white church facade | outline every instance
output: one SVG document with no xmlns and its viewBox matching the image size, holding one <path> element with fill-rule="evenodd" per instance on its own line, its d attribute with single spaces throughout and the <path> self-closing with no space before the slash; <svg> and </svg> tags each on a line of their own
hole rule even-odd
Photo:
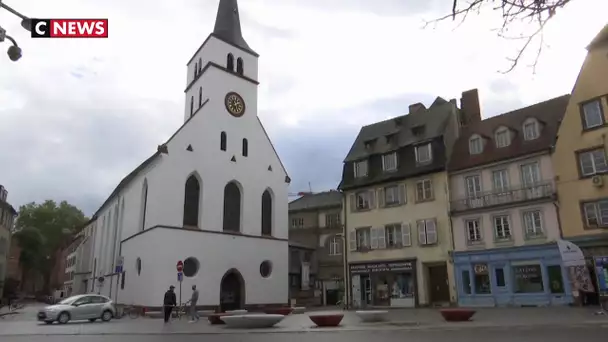
<svg viewBox="0 0 608 342">
<path fill-rule="evenodd" d="M 182 301 L 189 299 L 192 285 L 197 285 L 200 295 L 198 304 L 203 308 L 230 309 L 282 305 L 288 303 L 288 188 L 290 180 L 257 115 L 258 85 L 258 56 L 242 38 L 237 0 L 220 0 L 214 30 L 188 63 L 184 123 L 167 142 L 159 146 L 157 152 L 131 173 L 125 177 L 95 215 L 96 225 L 92 261 L 91 291 L 107 295 L 120 304 L 154 307 L 161 306 L 164 292 L 173 284 L 179 294 L 176 265 L 179 260 L 184 261 Z M 123 273 L 115 273 L 121 262 Z"/>
</svg>

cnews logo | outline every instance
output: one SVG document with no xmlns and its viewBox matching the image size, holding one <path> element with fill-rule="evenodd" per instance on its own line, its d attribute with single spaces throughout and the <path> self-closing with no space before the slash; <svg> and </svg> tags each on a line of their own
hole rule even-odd
<svg viewBox="0 0 608 342">
<path fill-rule="evenodd" d="M 31 38 L 108 38 L 108 19 L 32 19 L 32 25 Z"/>
</svg>

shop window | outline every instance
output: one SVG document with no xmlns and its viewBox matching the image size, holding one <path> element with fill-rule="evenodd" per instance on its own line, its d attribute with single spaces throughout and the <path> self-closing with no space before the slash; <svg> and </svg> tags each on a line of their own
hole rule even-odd
<svg viewBox="0 0 608 342">
<path fill-rule="evenodd" d="M 463 290 L 465 294 L 471 294 L 471 293 L 470 274 L 468 270 L 464 270 L 466 271 L 462 271 L 462 278 L 463 286 Z"/>
<path fill-rule="evenodd" d="M 496 286 L 500 287 L 504 287 L 505 285 L 505 280 L 504 269 L 502 268 L 495 269 Z"/>
<path fill-rule="evenodd" d="M 561 266 L 557 265 L 547 266 L 547 271 L 549 279 L 550 289 L 551 293 L 556 294 L 561 294 L 565 292 L 564 287 Z"/>
<path fill-rule="evenodd" d="M 474 279 L 475 293 L 478 294 L 491 294 L 490 277 L 488 270 L 488 264 L 477 264 L 473 266 L 475 275 Z"/>
<path fill-rule="evenodd" d="M 384 273 L 376 276 L 373 280 L 373 301 L 374 305 L 385 306 L 399 306 L 403 300 L 413 298 L 414 286 L 414 277 L 412 273 Z"/>
<path fill-rule="evenodd" d="M 544 291 L 542 278 L 542 274 L 541 270 L 540 265 L 536 264 L 529 265 L 519 265 L 513 267 L 514 281 L 514 293 L 535 293 Z"/>
</svg>

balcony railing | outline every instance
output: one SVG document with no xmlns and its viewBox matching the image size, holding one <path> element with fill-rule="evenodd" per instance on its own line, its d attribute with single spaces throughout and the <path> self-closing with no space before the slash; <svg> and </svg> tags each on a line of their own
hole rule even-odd
<svg viewBox="0 0 608 342">
<path fill-rule="evenodd" d="M 483 192 L 464 198 L 451 201 L 451 212 L 457 212 L 466 211 L 512 204 L 551 198 L 555 197 L 555 188 L 553 182 L 548 181 L 528 186 L 523 186 L 485 192 Z"/>
</svg>

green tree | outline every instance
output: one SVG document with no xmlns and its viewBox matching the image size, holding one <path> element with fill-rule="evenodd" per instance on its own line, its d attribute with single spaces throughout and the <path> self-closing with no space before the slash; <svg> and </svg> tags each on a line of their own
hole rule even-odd
<svg viewBox="0 0 608 342">
<path fill-rule="evenodd" d="M 48 200 L 40 204 L 34 202 L 21 206 L 19 210 L 19 215 L 16 222 L 15 236 L 21 249 L 20 260 L 24 277 L 34 272 L 42 275 L 44 280 L 44 291 L 49 290 L 50 278 L 53 266 L 57 262 L 55 252 L 65 244 L 88 220 L 81 210 L 65 201 L 58 204 L 54 201 Z"/>
</svg>

